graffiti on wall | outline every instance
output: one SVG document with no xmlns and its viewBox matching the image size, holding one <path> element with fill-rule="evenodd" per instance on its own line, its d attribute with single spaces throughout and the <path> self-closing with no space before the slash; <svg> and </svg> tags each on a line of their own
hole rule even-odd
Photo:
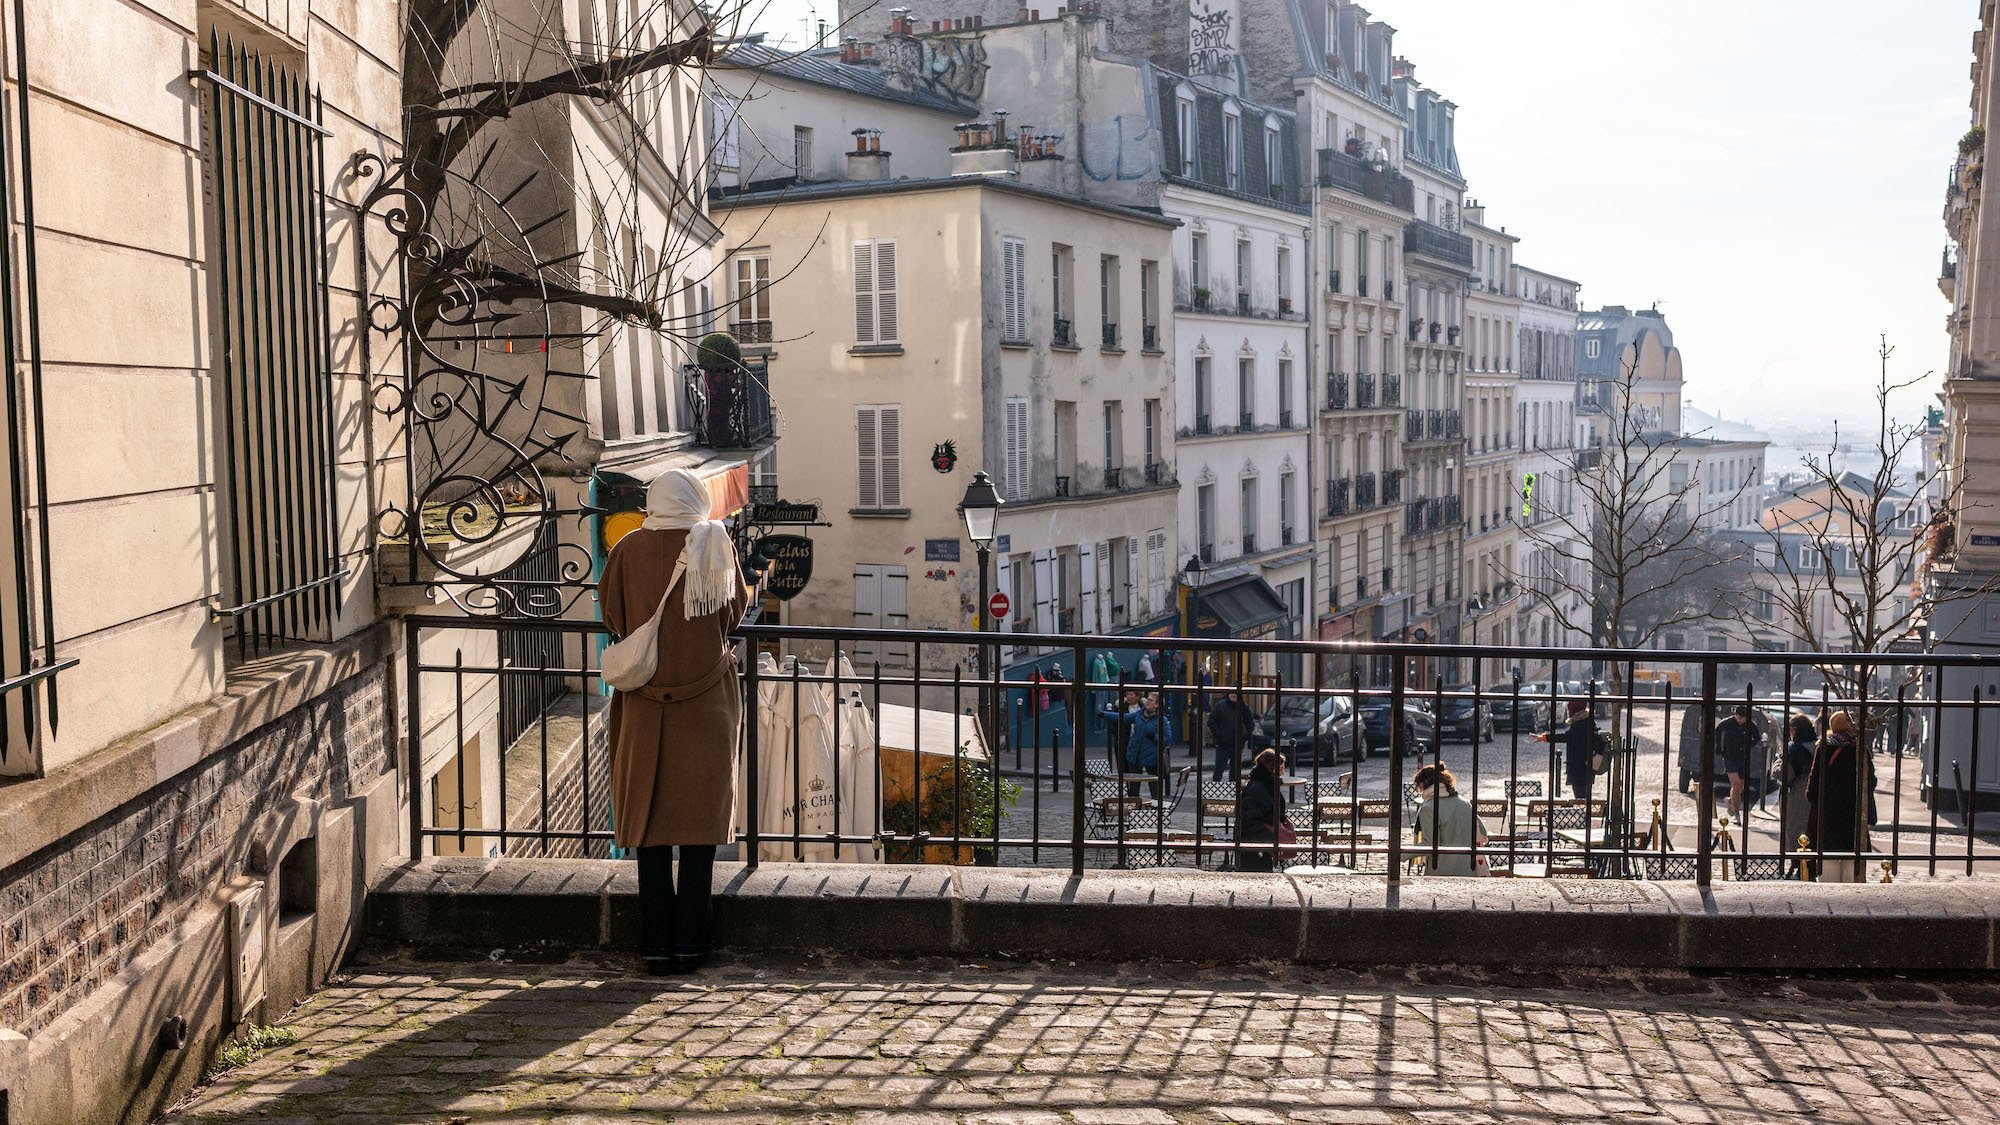
<svg viewBox="0 0 2000 1125">
<path fill-rule="evenodd" d="M 985 78 L 988 67 L 986 51 L 981 37 L 938 37 L 890 36 L 884 43 L 885 57 L 881 63 L 885 77 L 893 88 L 922 92 L 965 102 L 975 102 L 983 95 Z"/>
<path fill-rule="evenodd" d="M 1233 75 L 1237 56 L 1234 31 L 1234 13 L 1224 0 L 1189 0 L 1189 45 L 1187 71 L 1190 75 Z"/>
<path fill-rule="evenodd" d="M 1094 182 L 1135 181 L 1144 179 L 1155 170 L 1153 131 L 1143 114 L 1118 114 L 1108 121 L 1088 123 L 1084 127 L 1084 143 L 1080 150 L 1082 172 Z"/>
</svg>

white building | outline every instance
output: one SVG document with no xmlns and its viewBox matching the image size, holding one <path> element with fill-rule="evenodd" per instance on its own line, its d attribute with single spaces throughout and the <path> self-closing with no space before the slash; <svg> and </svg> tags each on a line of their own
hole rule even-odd
<svg viewBox="0 0 2000 1125">
<path fill-rule="evenodd" d="M 1521 529 L 1517 549 L 1517 584 L 1523 592 L 1557 600 L 1555 609 L 1535 595 L 1516 598 L 1517 634 L 1523 644 L 1557 646 L 1585 643 L 1588 634 L 1570 629 L 1563 622 L 1585 620 L 1582 592 L 1588 565 L 1588 505 L 1579 505 L 1574 473 L 1597 454 L 1579 443 L 1580 426 L 1576 415 L 1576 314 L 1581 284 L 1552 274 L 1517 265 L 1513 272 L 1520 310 L 1516 431 L 1519 441 L 1516 510 Z"/>
<path fill-rule="evenodd" d="M 1466 439 L 1462 493 L 1466 508 L 1463 576 L 1467 617 L 1484 617 L 1477 641 L 1507 646 L 1517 642 L 1513 601 L 1517 595 L 1517 538 L 1520 480 L 1516 400 L 1519 384 L 1517 327 L 1522 303 L 1515 283 L 1513 257 L 1519 238 L 1486 223 L 1484 206 L 1469 200 L 1463 211 L 1463 230 L 1471 238 L 1475 273 L 1467 288 L 1463 398 Z M 1489 661 L 1486 678 L 1503 674 L 1504 661 Z"/>
</svg>

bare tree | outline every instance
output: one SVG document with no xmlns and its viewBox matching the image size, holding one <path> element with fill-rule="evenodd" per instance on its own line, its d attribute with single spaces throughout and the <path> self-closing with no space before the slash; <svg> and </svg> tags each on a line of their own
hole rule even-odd
<svg viewBox="0 0 2000 1125">
<path fill-rule="evenodd" d="M 1619 378 L 1611 382 L 1610 430 L 1602 444 L 1583 450 L 1573 479 L 1578 502 L 1542 523 L 1525 526 L 1523 535 L 1563 564 L 1540 576 L 1516 574 L 1515 582 L 1563 628 L 1589 636 L 1599 648 L 1655 648 L 1669 632 L 1702 621 L 1729 621 L 1749 594 L 1743 547 L 1711 529 L 1752 483 L 1746 479 L 1731 489 L 1711 492 L 1697 473 L 1672 471 L 1686 443 L 1681 435 L 1659 429 L 1659 415 L 1639 393 L 1636 352 L 1621 357 Z M 1622 693 L 1624 672 L 1615 662 L 1610 669 L 1614 691 Z"/>
<path fill-rule="evenodd" d="M 1845 470 L 1838 461 L 1841 433 L 1838 422 L 1826 452 L 1805 457 L 1805 483 L 1773 506 L 1766 524 L 1766 548 L 1758 561 L 1773 595 L 1745 624 L 1777 633 L 1795 646 L 1817 653 L 1878 653 L 1915 641 L 1918 628 L 1940 604 L 1986 595 L 1993 585 L 1963 586 L 1923 581 L 1922 573 L 1936 544 L 1936 530 L 1956 506 L 1956 480 L 1927 520 L 1909 518 L 1921 513 L 1920 482 L 1909 469 L 1909 458 L 1919 454 L 1926 427 L 1895 418 L 1891 398 L 1922 383 L 1930 373 L 1906 379 L 1892 377 L 1889 366 L 1894 350 L 1883 337 L 1878 347 L 1870 455 L 1877 463 L 1867 477 Z M 1842 697 L 1854 697 L 1863 686 L 1862 669 L 1830 659 L 1819 670 Z"/>
</svg>

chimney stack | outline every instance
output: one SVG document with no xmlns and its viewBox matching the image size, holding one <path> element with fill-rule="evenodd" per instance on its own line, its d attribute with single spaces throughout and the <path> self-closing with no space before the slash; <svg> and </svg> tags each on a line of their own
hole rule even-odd
<svg viewBox="0 0 2000 1125">
<path fill-rule="evenodd" d="M 881 130 L 870 128 L 857 128 L 852 131 L 855 141 L 854 149 L 847 154 L 847 178 L 852 181 L 890 180 L 890 153 L 881 149 Z"/>
</svg>

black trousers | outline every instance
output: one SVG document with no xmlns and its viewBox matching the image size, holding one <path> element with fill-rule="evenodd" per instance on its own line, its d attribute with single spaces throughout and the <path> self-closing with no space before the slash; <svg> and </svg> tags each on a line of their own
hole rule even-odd
<svg viewBox="0 0 2000 1125">
<path fill-rule="evenodd" d="M 642 931 L 641 955 L 652 959 L 677 954 L 707 955 L 712 945 L 712 887 L 713 867 L 717 849 L 715 845 L 680 845 L 678 881 L 673 863 L 674 845 L 640 846 L 637 850 Z"/>
</svg>

